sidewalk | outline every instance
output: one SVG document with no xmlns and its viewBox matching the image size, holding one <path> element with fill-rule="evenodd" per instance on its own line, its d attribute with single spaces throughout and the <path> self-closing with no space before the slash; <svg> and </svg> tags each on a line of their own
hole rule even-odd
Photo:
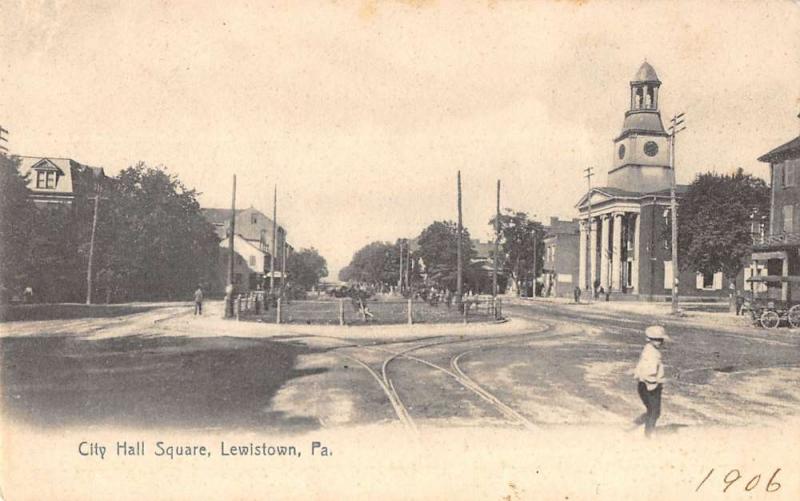
<svg viewBox="0 0 800 501">
<path fill-rule="evenodd" d="M 680 302 L 681 316 L 672 316 L 672 306 L 670 302 L 620 301 L 583 300 L 576 304 L 571 298 L 558 298 L 548 297 L 526 298 L 504 297 L 503 301 L 507 304 L 524 305 L 534 303 L 545 303 L 577 308 L 594 313 L 615 315 L 628 314 L 665 320 L 670 323 L 675 323 L 727 330 L 735 332 L 750 332 L 757 331 L 761 332 L 798 333 L 800 329 L 795 329 L 784 327 L 771 331 L 766 330 L 754 325 L 749 315 L 737 316 L 729 312 L 727 302 L 714 303 L 690 301 Z M 719 311 L 708 311 L 710 309 Z"/>
<path fill-rule="evenodd" d="M 456 334 L 471 335 L 503 335 L 526 332 L 537 329 L 541 324 L 519 318 L 512 318 L 504 322 L 471 323 L 467 324 L 455 323 L 368 325 L 339 326 L 335 325 L 281 324 L 231 320 L 222 318 L 223 308 L 222 300 L 204 303 L 204 316 L 185 315 L 167 320 L 159 324 L 161 328 L 190 335 L 208 336 L 229 335 L 244 337 L 260 337 L 313 336 L 346 339 L 372 339 L 393 340 Z"/>
</svg>

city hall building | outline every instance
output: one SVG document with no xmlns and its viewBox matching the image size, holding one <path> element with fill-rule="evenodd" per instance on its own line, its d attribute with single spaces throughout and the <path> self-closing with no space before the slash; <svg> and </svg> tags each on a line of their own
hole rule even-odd
<svg viewBox="0 0 800 501">
<path fill-rule="evenodd" d="M 621 132 L 614 140 L 614 160 L 608 172 L 606 185 L 592 188 L 577 204 L 580 222 L 579 249 L 579 285 L 585 291 L 590 291 L 593 285 L 610 292 L 613 297 L 626 296 L 647 300 L 656 300 L 671 296 L 673 279 L 669 229 L 671 171 L 669 159 L 669 135 L 663 125 L 659 107 L 659 90 L 661 83 L 654 68 L 644 61 L 630 84 L 630 105 L 625 115 Z M 705 275 L 685 270 L 678 276 L 680 296 L 727 296 L 728 292 L 721 273 Z M 675 188 L 678 198 L 688 187 L 680 185 Z"/>
</svg>

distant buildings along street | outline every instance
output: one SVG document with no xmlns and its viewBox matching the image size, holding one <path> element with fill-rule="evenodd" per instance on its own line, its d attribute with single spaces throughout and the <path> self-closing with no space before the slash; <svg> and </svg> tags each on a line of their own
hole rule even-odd
<svg viewBox="0 0 800 501">
<path fill-rule="evenodd" d="M 556 217 L 551 217 L 549 226 L 545 226 L 544 248 L 545 254 L 542 281 L 542 295 L 546 297 L 568 297 L 572 295 L 573 290 L 579 283 L 579 254 L 578 249 L 579 243 L 580 225 L 578 219 L 568 220 L 561 220 Z"/>
<path fill-rule="evenodd" d="M 278 224 L 277 228 L 275 258 L 275 270 L 270 269 L 272 252 L 274 225 L 273 220 L 255 208 L 250 207 L 246 209 L 236 211 L 235 221 L 234 248 L 235 253 L 233 283 L 239 293 L 263 288 L 268 291 L 270 278 L 274 276 L 275 287 L 280 287 L 284 278 L 281 271 L 284 252 L 291 253 L 293 248 L 287 241 L 287 230 Z M 222 292 L 227 282 L 229 251 L 228 253 L 231 216 L 231 209 L 209 208 L 203 210 L 203 214 L 214 227 L 220 240 L 220 247 L 227 250 L 220 252 L 219 262 L 215 273 L 216 279 L 212 286 L 213 292 Z"/>
</svg>

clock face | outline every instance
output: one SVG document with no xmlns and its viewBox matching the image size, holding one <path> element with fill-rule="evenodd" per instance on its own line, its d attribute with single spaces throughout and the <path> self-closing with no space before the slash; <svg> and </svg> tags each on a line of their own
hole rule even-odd
<svg viewBox="0 0 800 501">
<path fill-rule="evenodd" d="M 652 141 L 647 141 L 644 146 L 644 150 L 645 154 L 651 157 L 655 156 L 657 154 L 659 149 L 657 143 L 656 143 Z"/>
<path fill-rule="evenodd" d="M 626 149 L 624 144 L 621 144 L 619 147 L 618 152 L 619 158 L 622 159 L 624 158 Z"/>
</svg>

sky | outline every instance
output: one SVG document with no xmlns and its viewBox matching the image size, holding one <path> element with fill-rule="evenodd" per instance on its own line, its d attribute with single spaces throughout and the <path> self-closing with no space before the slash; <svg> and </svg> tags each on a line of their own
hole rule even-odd
<svg viewBox="0 0 800 501">
<path fill-rule="evenodd" d="M 475 238 L 490 239 L 496 179 L 502 180 L 501 205 L 547 219 L 576 217 L 575 203 L 586 190 L 585 167 L 595 166 L 595 185 L 603 185 L 629 99 L 629 82 L 645 59 L 654 66 L 660 78 L 662 118 L 685 111 L 687 128 L 675 143 L 678 183 L 689 183 L 698 172 L 729 172 L 738 167 L 764 178 L 768 170 L 756 157 L 800 134 L 800 1 L 794 0 L 755 2 L 655 2 L 621 1 L 452 2 L 446 1 L 229 2 L 216 7 L 205 2 L 9 0 L 0 12 L 0 125 L 10 131 L 8 147 L 14 154 L 67 157 L 114 173 L 139 161 L 163 166 L 197 191 L 203 207 L 229 207 L 232 176 L 237 175 L 237 207 L 253 206 L 271 216 L 272 188 L 278 184 L 278 216 L 295 248 L 315 246 L 328 261 L 332 278 L 359 247 L 373 241 L 415 236 L 433 220 L 456 219 L 455 172 L 462 171 L 465 224 Z"/>
</svg>

